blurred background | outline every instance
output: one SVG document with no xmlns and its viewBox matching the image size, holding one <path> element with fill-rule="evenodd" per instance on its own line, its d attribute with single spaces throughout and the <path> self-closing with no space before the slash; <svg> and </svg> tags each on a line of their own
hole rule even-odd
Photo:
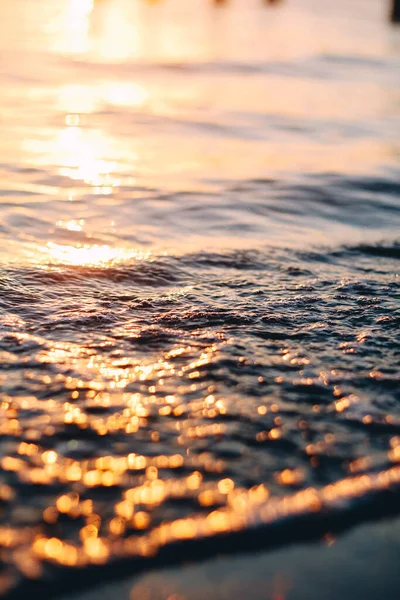
<svg viewBox="0 0 400 600">
<path fill-rule="evenodd" d="M 57 222 L 85 219 L 87 233 L 112 233 L 112 203 L 102 202 L 96 216 L 87 209 L 87 202 L 98 204 L 97 195 L 119 197 L 138 186 L 171 191 L 222 191 L 236 181 L 279 176 L 289 178 L 328 173 L 352 175 L 386 173 L 399 167 L 399 28 L 389 25 L 389 3 L 384 0 L 289 0 L 270 4 L 259 0 L 235 0 L 217 3 L 206 0 L 16 0 L 0 7 L 1 99 L 0 179 L 4 187 L 41 193 L 47 213 L 46 231 Z M 170 228 L 158 228 L 149 205 L 143 205 L 140 216 L 131 205 L 125 212 L 121 200 L 121 232 L 129 222 L 143 225 L 134 242 L 153 244 L 166 237 L 176 238 L 179 228 L 189 237 L 193 228 L 177 210 Z M 70 211 L 65 203 L 57 216 L 53 200 L 83 200 Z M 210 221 L 206 212 L 195 226 Z M 258 234 L 259 224 L 250 222 L 254 235 Z M 35 167 L 35 173 L 24 173 L 25 167 Z M 205 224 L 201 235 L 210 234 Z M 242 215 L 244 225 L 250 218 Z"/>
</svg>

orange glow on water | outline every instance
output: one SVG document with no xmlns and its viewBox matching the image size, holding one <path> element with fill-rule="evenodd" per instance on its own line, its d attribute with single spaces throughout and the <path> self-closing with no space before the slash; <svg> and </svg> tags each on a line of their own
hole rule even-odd
<svg viewBox="0 0 400 600">
<path fill-rule="evenodd" d="M 122 262 L 132 260 L 144 260 L 150 257 L 151 253 L 139 250 L 129 250 L 122 248 L 114 248 L 107 245 L 92 245 L 86 244 L 79 246 L 67 246 L 48 242 L 46 247 L 42 248 L 43 255 L 46 257 L 49 264 L 58 264 L 88 267 L 107 267 Z"/>
<path fill-rule="evenodd" d="M 61 167 L 60 170 L 61 175 L 76 181 L 81 181 L 92 186 L 99 193 L 107 194 L 111 192 L 113 188 L 119 184 L 119 180 L 115 177 L 114 172 L 117 165 L 113 162 L 99 157 L 99 152 L 106 156 L 108 140 L 99 132 L 86 131 L 80 127 L 73 126 L 69 126 L 60 132 L 58 142 Z"/>
</svg>

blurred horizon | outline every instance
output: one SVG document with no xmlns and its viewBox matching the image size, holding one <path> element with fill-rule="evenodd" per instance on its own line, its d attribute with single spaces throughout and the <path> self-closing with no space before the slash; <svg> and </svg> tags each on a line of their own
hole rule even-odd
<svg viewBox="0 0 400 600">
<path fill-rule="evenodd" d="M 151 3 L 144 0 L 62 0 L 54 1 L 16 0 L 1 7 L 0 36 L 2 97 L 0 115 L 3 133 L 0 143 L 0 181 L 5 189 L 12 187 L 17 202 L 21 193 L 42 194 L 50 218 L 44 220 L 42 237 L 59 244 L 61 231 L 81 228 L 101 246 L 113 239 L 116 227 L 126 227 L 133 217 L 126 212 L 124 222 L 109 216 L 114 202 L 121 208 L 129 191 L 138 196 L 142 187 L 152 194 L 193 192 L 218 194 L 240 182 L 276 178 L 308 185 L 307 176 L 344 175 L 349 178 L 358 175 L 385 176 L 396 172 L 399 152 L 398 117 L 398 59 L 400 52 L 399 30 L 388 25 L 385 2 L 378 0 L 339 1 L 289 0 L 270 7 L 257 0 L 236 0 L 219 7 L 205 0 L 165 0 Z M 156 225 L 158 218 L 146 210 L 132 213 L 140 226 L 134 233 L 135 247 L 176 245 L 182 231 L 194 249 L 209 235 L 211 244 L 229 248 L 239 242 L 229 239 L 229 228 L 213 231 L 200 225 L 197 242 L 192 225 L 178 208 L 173 228 Z M 325 222 L 324 207 L 319 215 L 308 214 L 301 228 L 288 222 L 273 239 L 296 245 L 306 240 L 309 230 L 322 242 L 326 226 L 344 241 L 352 227 L 352 215 Z M 243 232 L 240 243 L 246 246 L 265 235 L 263 223 L 242 210 L 236 213 Z M 105 198 L 96 218 L 87 218 L 93 212 L 81 202 L 94 202 L 99 194 Z M 53 199 L 63 201 L 58 212 Z M 26 241 L 15 251 L 20 257 Z M 25 215 L 30 216 L 30 203 L 26 204 Z M 38 169 L 32 177 L 25 169 Z M 360 236 L 358 224 L 352 235 Z M 72 208 L 64 200 L 76 202 Z"/>
</svg>

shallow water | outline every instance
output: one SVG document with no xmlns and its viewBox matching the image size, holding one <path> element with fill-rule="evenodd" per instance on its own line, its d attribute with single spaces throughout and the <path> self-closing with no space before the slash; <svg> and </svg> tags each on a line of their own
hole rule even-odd
<svg viewBox="0 0 400 600">
<path fill-rule="evenodd" d="M 240 0 L 216 9 L 204 0 L 151 2 L 129 0 L 17 0 L 0 5 L 1 98 L 0 177 L 0 283 L 1 485 L 1 584 L 3 592 L 26 597 L 32 581 L 49 595 L 114 572 L 116 564 L 173 560 L 215 552 L 225 544 L 248 547 L 279 543 L 320 531 L 322 518 L 338 527 L 365 518 L 372 503 L 375 515 L 388 511 L 400 483 L 399 336 L 400 311 L 399 245 L 400 31 L 387 25 L 385 4 L 377 0 L 329 1 L 293 0 L 273 9 Z"/>
</svg>

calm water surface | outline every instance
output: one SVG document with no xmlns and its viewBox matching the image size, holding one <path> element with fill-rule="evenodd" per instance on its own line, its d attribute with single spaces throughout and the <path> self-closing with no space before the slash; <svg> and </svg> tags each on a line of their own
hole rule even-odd
<svg viewBox="0 0 400 600">
<path fill-rule="evenodd" d="M 210 554 L 222 548 L 265 545 L 319 530 L 323 518 L 327 526 L 356 522 L 373 506 L 375 513 L 386 512 L 400 485 L 400 310 L 400 141 L 400 30 L 387 25 L 387 4 L 379 0 L 290 0 L 276 8 L 266 8 L 257 0 L 238 0 L 218 9 L 205 0 L 13 0 L 0 6 L 0 389 L 0 500 L 0 593 L 26 599 L 32 589 L 45 597 L 116 572 L 116 568 Z"/>
</svg>

